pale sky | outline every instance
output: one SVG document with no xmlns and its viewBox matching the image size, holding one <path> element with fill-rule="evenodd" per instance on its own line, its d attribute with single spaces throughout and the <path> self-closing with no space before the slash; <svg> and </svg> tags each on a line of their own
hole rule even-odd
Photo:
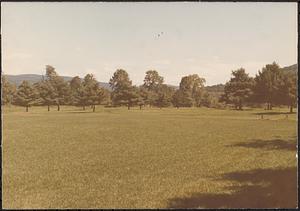
<svg viewBox="0 0 300 211">
<path fill-rule="evenodd" d="M 45 74 L 45 64 L 53 65 L 59 74 L 65 76 L 83 76 L 88 73 L 93 73 L 99 81 L 108 82 L 114 71 L 119 68 L 126 70 L 134 84 L 142 84 L 146 71 L 156 69 L 168 84 L 178 85 L 182 76 L 190 74 L 197 74 L 206 79 L 208 85 L 223 83 L 229 80 L 231 71 L 243 67 L 253 77 L 266 63 L 278 62 L 280 66 L 287 66 L 297 63 L 297 3 L 239 3 L 227 2 L 220 3 L 210 2 L 163 2 L 135 3 L 123 2 L 115 3 L 93 2 L 51 2 L 45 3 L 27 2 L 1 3 L 2 63 L 2 67 L 5 74 Z"/>
</svg>

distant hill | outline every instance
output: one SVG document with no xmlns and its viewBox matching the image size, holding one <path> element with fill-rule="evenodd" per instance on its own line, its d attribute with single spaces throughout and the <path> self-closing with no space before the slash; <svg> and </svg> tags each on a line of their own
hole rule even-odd
<svg viewBox="0 0 300 211">
<path fill-rule="evenodd" d="M 282 70 L 293 73 L 293 72 L 296 73 L 298 72 L 298 65 L 296 64 L 293 65 L 281 68 Z"/>
<path fill-rule="evenodd" d="M 9 82 L 18 86 L 25 80 L 30 82 L 31 83 L 35 83 L 42 80 L 43 75 L 33 74 L 22 74 L 18 75 L 5 75 L 5 76 Z M 99 82 L 99 85 L 104 88 L 110 90 L 111 90 L 109 83 L 101 82 Z M 67 76 L 61 76 L 65 81 L 69 81 L 74 77 Z"/>
<path fill-rule="evenodd" d="M 211 92 L 223 92 L 224 90 L 225 85 L 223 84 L 216 84 L 218 85 L 207 86 L 205 87 L 206 91 Z"/>
</svg>

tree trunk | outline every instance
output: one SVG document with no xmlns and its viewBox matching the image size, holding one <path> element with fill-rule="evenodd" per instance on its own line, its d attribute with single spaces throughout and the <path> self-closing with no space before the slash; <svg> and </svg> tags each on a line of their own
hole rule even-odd
<svg viewBox="0 0 300 211">
<path fill-rule="evenodd" d="M 239 101 L 239 110 L 242 110 L 243 104 L 241 98 Z"/>
<path fill-rule="evenodd" d="M 58 103 L 57 107 L 57 111 L 60 111 L 60 105 Z"/>
<path fill-rule="evenodd" d="M 83 110 L 85 110 L 85 106 L 83 106 Z"/>
<path fill-rule="evenodd" d="M 179 106 L 175 106 L 177 107 L 178 110 L 179 108 Z"/>
<path fill-rule="evenodd" d="M 293 113 L 293 107 L 294 106 L 290 105 L 290 113 Z"/>
<path fill-rule="evenodd" d="M 26 112 L 28 112 L 28 106 L 26 106 Z"/>
<path fill-rule="evenodd" d="M 271 102 L 270 104 L 270 109 L 271 111 L 273 106 Z"/>
<path fill-rule="evenodd" d="M 128 103 L 128 110 L 130 110 L 130 105 Z"/>
<path fill-rule="evenodd" d="M 142 105 L 139 106 L 141 111 L 142 108 Z"/>
<path fill-rule="evenodd" d="M 50 110 L 50 105 L 48 105 L 48 113 Z"/>
<path fill-rule="evenodd" d="M 95 112 L 95 105 L 93 105 L 93 112 Z"/>
</svg>

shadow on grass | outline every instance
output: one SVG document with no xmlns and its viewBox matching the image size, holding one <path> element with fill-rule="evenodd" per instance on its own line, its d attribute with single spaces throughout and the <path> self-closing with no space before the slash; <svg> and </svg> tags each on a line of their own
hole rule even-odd
<svg viewBox="0 0 300 211">
<path fill-rule="evenodd" d="M 296 153 L 297 148 L 297 144 L 295 139 L 290 140 L 276 139 L 271 140 L 267 140 L 255 139 L 257 140 L 253 140 L 246 142 L 241 142 L 231 145 L 226 146 L 229 147 L 242 147 L 255 148 L 269 150 L 282 150 L 295 151 Z"/>
<path fill-rule="evenodd" d="M 249 171 L 233 172 L 222 176 L 221 180 L 227 180 L 240 183 L 241 185 L 231 186 L 226 189 L 233 192 L 230 194 L 214 194 L 196 193 L 188 197 L 170 199 L 168 208 L 297 208 L 297 170 L 294 166 L 293 168 L 277 169 L 257 169 Z"/>
<path fill-rule="evenodd" d="M 97 112 L 89 111 L 69 111 L 65 113 L 75 113 L 79 114 L 86 113 L 95 113 Z"/>
<path fill-rule="evenodd" d="M 294 114 L 297 112 L 291 112 L 293 113 L 287 112 L 275 112 L 269 111 L 271 112 L 264 112 L 252 113 L 255 115 L 277 115 L 284 114 L 285 115 L 290 114 Z"/>
</svg>

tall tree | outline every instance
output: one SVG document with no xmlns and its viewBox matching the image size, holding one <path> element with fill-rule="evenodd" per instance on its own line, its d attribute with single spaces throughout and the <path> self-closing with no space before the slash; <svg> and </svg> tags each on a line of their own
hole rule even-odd
<svg viewBox="0 0 300 211">
<path fill-rule="evenodd" d="M 146 76 L 145 77 L 143 86 L 149 90 L 155 91 L 157 88 L 158 87 L 162 84 L 163 84 L 164 80 L 162 76 L 160 76 L 156 70 L 150 70 L 146 72 Z"/>
<path fill-rule="evenodd" d="M 252 91 L 254 84 L 254 80 L 246 73 L 244 68 L 240 68 L 240 69 L 233 71 L 232 72 L 232 77 L 229 82 L 226 83 L 224 89 L 224 94 L 223 99 L 224 99 L 226 103 L 232 103 L 235 105 L 236 109 L 242 110 L 242 108 L 245 102 L 249 99 L 253 92 Z"/>
<path fill-rule="evenodd" d="M 9 104 L 12 103 L 13 97 L 16 92 L 16 86 L 10 83 L 9 82 L 4 75 L 1 75 L 2 81 L 1 83 L 2 87 L 2 94 L 1 105 Z"/>
<path fill-rule="evenodd" d="M 58 112 L 60 109 L 60 105 L 66 104 L 70 102 L 71 92 L 70 87 L 69 87 L 67 82 L 65 82 L 63 78 L 59 76 L 55 70 L 55 68 L 49 65 L 46 65 L 46 80 L 50 83 L 54 90 L 55 94 L 52 95 L 55 96 L 56 96 L 55 101 L 57 108 Z"/>
<path fill-rule="evenodd" d="M 98 83 L 93 74 L 87 74 L 84 78 L 83 83 L 82 83 L 85 90 L 86 98 L 86 104 L 93 107 L 93 112 L 95 112 L 95 106 L 101 103 L 104 97 L 104 92 L 102 88 L 100 88 Z"/>
<path fill-rule="evenodd" d="M 280 101 L 278 93 L 279 93 L 279 90 L 282 85 L 284 76 L 282 71 L 279 66 L 276 62 L 271 63 L 273 64 L 268 64 L 259 71 L 255 78 L 256 86 L 255 84 L 254 91 L 254 97 L 255 101 L 265 103 L 267 103 L 267 108 L 268 110 L 272 110 L 273 105 L 278 102 Z"/>
<path fill-rule="evenodd" d="M 18 88 L 14 99 L 14 103 L 17 105 L 26 107 L 26 112 L 28 112 L 28 108 L 36 103 L 38 93 L 37 92 L 31 84 L 27 81 L 23 81 Z"/>
<path fill-rule="evenodd" d="M 200 77 L 196 74 L 186 76 L 182 77 L 179 87 L 179 92 L 175 95 L 177 99 L 179 96 L 183 99 L 177 101 L 178 106 L 189 107 L 194 106 L 192 105 L 199 106 L 200 106 L 201 99 L 204 88 L 205 79 Z"/>
<path fill-rule="evenodd" d="M 34 86 L 38 93 L 38 97 L 37 102 L 39 105 L 47 105 L 48 109 L 49 112 L 50 110 L 50 106 L 56 104 L 57 93 L 56 93 L 54 88 L 49 81 L 43 80 L 34 84 Z"/>
<path fill-rule="evenodd" d="M 79 76 L 76 76 L 72 78 L 70 82 L 70 87 L 72 91 L 74 91 L 78 89 L 79 87 L 80 89 L 81 83 L 81 78 L 80 80 Z"/>
<path fill-rule="evenodd" d="M 146 90 L 142 93 L 144 94 L 148 94 L 146 96 L 145 103 L 149 104 L 150 106 L 154 105 L 157 100 L 159 96 L 158 95 L 159 90 L 164 81 L 164 78 L 158 74 L 159 73 L 155 70 L 149 70 L 148 72 L 147 70 L 144 80 L 144 84 L 141 86 Z"/>
<path fill-rule="evenodd" d="M 297 73 L 295 72 L 284 72 L 283 75 L 283 82 L 279 88 L 279 92 L 278 96 L 281 101 L 280 105 L 281 104 L 284 104 L 289 106 L 290 108 L 290 113 L 293 113 L 293 107 L 296 107 L 297 103 Z"/>
<path fill-rule="evenodd" d="M 132 86 L 132 82 L 129 78 L 129 77 L 128 73 L 124 70 L 122 69 L 118 69 L 113 75 L 109 82 L 110 85 L 113 90 L 112 93 L 112 100 L 113 104 L 118 106 L 123 105 L 127 105 L 128 109 L 134 105 L 138 102 L 138 92 L 137 87 Z"/>
<path fill-rule="evenodd" d="M 187 98 L 182 90 L 178 89 L 179 90 L 176 90 L 172 97 L 172 104 L 177 108 L 181 107 L 185 107 L 186 103 L 185 101 Z M 189 102 L 188 100 L 189 104 L 187 105 L 190 105 L 190 101 L 193 99 L 190 97 L 188 98 Z"/>
</svg>

